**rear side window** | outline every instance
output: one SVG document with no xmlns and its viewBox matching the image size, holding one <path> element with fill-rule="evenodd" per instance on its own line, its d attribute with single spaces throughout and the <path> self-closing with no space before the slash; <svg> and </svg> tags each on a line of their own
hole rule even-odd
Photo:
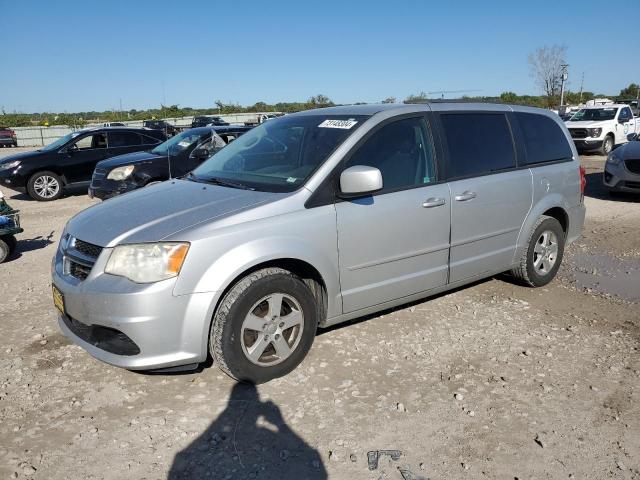
<svg viewBox="0 0 640 480">
<path fill-rule="evenodd" d="M 139 135 L 133 132 L 109 132 L 108 136 L 109 140 L 109 147 L 112 148 L 140 145 L 140 139 Z"/>
<path fill-rule="evenodd" d="M 449 177 L 455 178 L 486 174 L 516 167 L 516 163 L 511 132 L 505 115 L 501 113 L 457 113 L 455 114 L 441 114 L 441 120 L 449 153 L 448 172 Z"/>
<path fill-rule="evenodd" d="M 143 146 L 144 145 L 155 145 L 161 142 L 157 139 L 146 135 L 141 134 L 140 136 L 142 141 Z"/>
<path fill-rule="evenodd" d="M 517 119 L 524 138 L 524 145 L 526 153 L 526 157 L 523 163 L 528 165 L 572 158 L 572 152 L 569 143 L 560 126 L 553 120 L 543 115 L 527 113 L 514 113 Z"/>
</svg>

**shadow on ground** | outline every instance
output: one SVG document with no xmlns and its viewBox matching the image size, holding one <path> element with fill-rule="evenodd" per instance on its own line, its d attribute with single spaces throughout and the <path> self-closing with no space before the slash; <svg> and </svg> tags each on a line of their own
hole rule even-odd
<svg viewBox="0 0 640 480">
<path fill-rule="evenodd" d="M 204 432 L 188 446 L 176 455 L 168 476 L 169 480 L 202 478 L 231 479 L 302 479 L 319 480 L 329 478 L 319 453 L 294 432 L 285 422 L 278 406 L 270 401 L 261 401 L 256 386 L 247 384 L 235 384 L 226 408 Z"/>
<path fill-rule="evenodd" d="M 54 243 L 53 238 L 56 231 L 50 231 L 52 232 L 45 237 L 39 236 L 27 239 L 21 238 L 19 235 L 16 239 L 17 241 L 15 250 L 6 261 L 9 262 L 16 260 L 21 257 L 23 253 L 41 249 L 46 247 Z"/>
<path fill-rule="evenodd" d="M 75 186 L 71 187 L 64 187 L 64 194 L 63 198 L 67 196 L 78 196 L 87 195 L 88 187 L 86 186 Z M 31 201 L 36 202 L 26 193 L 22 193 L 13 191 L 11 196 L 9 198 L 12 200 Z"/>
</svg>

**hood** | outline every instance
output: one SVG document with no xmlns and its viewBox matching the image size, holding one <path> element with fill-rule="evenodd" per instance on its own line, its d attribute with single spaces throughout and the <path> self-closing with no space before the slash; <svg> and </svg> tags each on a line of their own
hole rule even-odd
<svg viewBox="0 0 640 480">
<path fill-rule="evenodd" d="M 636 159 L 640 159 L 640 141 L 631 141 L 616 149 L 615 152 L 616 156 L 624 160 Z"/>
<path fill-rule="evenodd" d="M 608 120 L 590 120 L 586 121 L 569 121 L 565 122 L 566 128 L 594 128 L 603 127 L 607 125 L 612 120 L 606 121 Z"/>
<path fill-rule="evenodd" d="M 48 154 L 51 152 L 42 152 L 35 150 L 37 151 L 32 151 L 14 154 L 0 158 L 0 164 L 7 163 L 18 160 L 26 160 L 30 158 L 38 157 L 44 154 Z"/>
<path fill-rule="evenodd" d="M 155 160 L 165 157 L 149 152 L 141 151 L 140 152 L 136 152 L 119 155 L 99 162 L 96 166 L 96 168 L 100 168 L 108 170 L 121 166 Z"/>
<path fill-rule="evenodd" d="M 244 190 L 183 180 L 172 180 L 152 187 L 140 189 L 111 199 L 91 207 L 72 218 L 67 225 L 67 232 L 83 241 L 104 247 L 110 247 L 124 243 L 139 243 L 160 241 L 177 232 L 208 220 L 221 219 L 256 206 L 283 198 L 286 194 Z"/>
</svg>

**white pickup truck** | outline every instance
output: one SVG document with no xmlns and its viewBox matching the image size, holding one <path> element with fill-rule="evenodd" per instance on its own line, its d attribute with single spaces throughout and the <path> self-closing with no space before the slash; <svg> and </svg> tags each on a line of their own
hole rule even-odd
<svg viewBox="0 0 640 480">
<path fill-rule="evenodd" d="M 597 150 L 604 155 L 608 155 L 616 145 L 623 144 L 635 138 L 640 132 L 640 119 L 634 116 L 630 107 L 624 104 L 609 104 L 582 108 L 571 117 L 565 124 L 569 131 L 578 151 L 590 151 Z"/>
</svg>

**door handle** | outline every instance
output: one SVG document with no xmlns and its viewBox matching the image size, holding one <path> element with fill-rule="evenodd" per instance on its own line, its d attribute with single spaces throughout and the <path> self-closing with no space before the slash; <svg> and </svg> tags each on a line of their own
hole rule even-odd
<svg viewBox="0 0 640 480">
<path fill-rule="evenodd" d="M 476 193 L 471 191 L 466 191 L 461 194 L 454 197 L 456 201 L 467 201 L 476 198 Z"/>
<path fill-rule="evenodd" d="M 439 206 L 445 205 L 446 201 L 444 199 L 431 197 L 426 200 L 426 201 L 422 203 L 422 207 L 427 208 L 431 208 Z"/>
</svg>

